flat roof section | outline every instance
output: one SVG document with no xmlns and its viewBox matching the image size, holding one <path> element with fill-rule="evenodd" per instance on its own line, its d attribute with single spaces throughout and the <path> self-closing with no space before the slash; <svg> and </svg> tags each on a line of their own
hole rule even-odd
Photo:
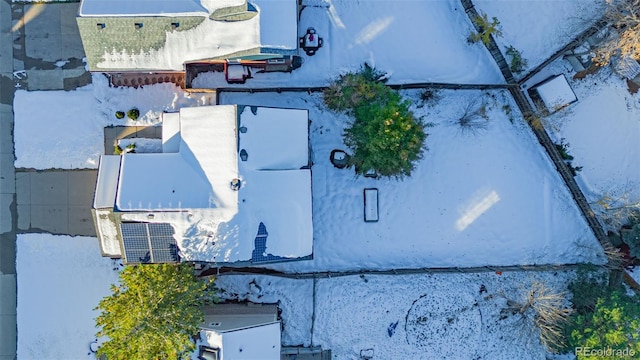
<svg viewBox="0 0 640 360">
<path fill-rule="evenodd" d="M 116 193 L 120 168 L 121 156 L 117 155 L 104 155 L 100 157 L 98 175 L 94 199 L 93 208 L 97 209 L 106 208 L 113 208 L 116 201 Z"/>
<path fill-rule="evenodd" d="M 550 112 L 554 112 L 578 100 L 571 87 L 563 74 L 561 74 L 550 79 L 537 86 L 536 89 L 545 106 Z"/>
<path fill-rule="evenodd" d="M 297 49 L 298 45 L 298 34 L 297 23 L 298 13 L 297 2 L 294 0 L 250 0 L 248 1 L 258 8 L 260 19 L 260 34 L 262 46 L 283 49 Z"/>
<path fill-rule="evenodd" d="M 308 111 L 299 109 L 282 109 L 246 106 L 240 116 L 239 148 L 246 151 L 247 160 L 242 162 L 242 167 L 257 170 L 288 170 L 299 169 L 309 165 L 308 124 Z"/>
</svg>

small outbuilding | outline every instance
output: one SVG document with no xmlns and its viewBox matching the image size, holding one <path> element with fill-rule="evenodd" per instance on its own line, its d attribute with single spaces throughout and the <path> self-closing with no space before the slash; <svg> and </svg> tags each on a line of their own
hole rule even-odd
<svg viewBox="0 0 640 360">
<path fill-rule="evenodd" d="M 200 326 L 199 360 L 281 360 L 281 324 L 278 318 L 278 312 L 277 305 L 247 303 L 249 304 L 218 304 L 212 307 L 204 307 L 204 321 Z"/>
<path fill-rule="evenodd" d="M 567 80 L 563 73 L 559 75 L 552 76 L 535 85 L 529 89 L 529 95 L 536 105 L 539 110 L 553 113 L 558 111 L 577 101 L 577 98 L 573 90 Z"/>
</svg>

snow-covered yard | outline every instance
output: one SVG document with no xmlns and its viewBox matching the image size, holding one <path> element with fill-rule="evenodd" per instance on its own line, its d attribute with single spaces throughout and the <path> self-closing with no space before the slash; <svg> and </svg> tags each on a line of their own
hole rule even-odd
<svg viewBox="0 0 640 360">
<path fill-rule="evenodd" d="M 118 282 L 118 272 L 114 270 L 114 262 L 110 259 L 101 257 L 97 238 L 58 236 L 43 234 L 21 234 L 17 240 L 17 306 L 18 342 L 17 354 L 19 359 L 96 359 L 89 351 L 89 345 L 95 338 L 96 329 L 94 319 L 98 314 L 94 309 L 102 297 L 110 294 L 110 284 Z"/>
<path fill-rule="evenodd" d="M 527 127 L 519 118 L 507 94 L 502 92 L 458 91 L 441 91 L 437 104 L 422 104 L 417 91 L 404 93 L 414 101 L 416 114 L 434 125 L 426 130 L 431 133 L 426 142 L 429 148 L 411 176 L 403 181 L 365 178 L 355 178 L 353 170 L 340 170 L 333 167 L 329 160 L 330 151 L 335 148 L 344 149 L 341 135 L 348 118 L 325 109 L 320 96 L 303 93 L 264 94 L 221 93 L 221 103 L 300 108 L 310 109 L 311 127 L 314 239 L 314 260 L 272 265 L 276 269 L 291 271 L 306 271 L 500 265 L 601 262 L 599 246 L 552 165 Z M 461 116 L 468 102 L 476 102 L 476 108 L 485 107 L 487 117 L 486 128 L 467 131 L 452 122 Z M 363 220 L 363 192 L 364 188 L 378 188 L 380 222 L 367 224 Z M 507 106 L 512 112 L 512 123 L 506 113 Z"/>
<path fill-rule="evenodd" d="M 435 1 L 354 0 L 328 0 L 324 1 L 302 1 L 305 6 L 300 15 L 298 36 L 303 36 L 308 27 L 313 27 L 325 43 L 314 56 L 307 56 L 301 52 L 304 59 L 302 67 L 289 74 L 275 73 L 257 74 L 244 85 L 228 85 L 221 73 L 205 73 L 198 76 L 194 82 L 194 87 L 220 87 L 239 86 L 243 87 L 308 86 L 323 86 L 342 72 L 356 70 L 365 62 L 389 73 L 391 83 L 432 82 L 459 83 L 503 83 L 504 80 L 489 53 L 481 44 L 467 44 L 467 36 L 473 28 L 459 0 Z"/>
<path fill-rule="evenodd" d="M 591 26 L 602 14 L 605 4 L 605 0 L 566 0 L 560 1 L 544 0 L 513 1 L 509 0 L 474 0 L 473 2 L 478 10 L 487 14 L 489 19 L 495 17 L 499 20 L 502 36 L 494 37 L 504 55 L 506 47 L 511 46 L 521 52 L 522 56 L 528 63 L 527 70 L 532 69 L 540 64 L 582 32 Z"/>
<path fill-rule="evenodd" d="M 547 128 L 557 144 L 564 140 L 567 146 L 568 153 L 574 157 L 573 165 L 582 167 L 576 178 L 588 200 L 593 203 L 594 208 L 611 220 L 607 225 L 611 225 L 609 230 L 617 231 L 620 221 L 614 221 L 615 210 L 604 211 L 602 204 L 607 204 L 611 209 L 640 202 L 640 120 L 640 94 L 630 94 L 625 82 L 607 68 L 582 80 L 572 80 L 571 74 L 567 75 L 579 101 L 571 106 L 552 115 L 549 119 Z"/>
<path fill-rule="evenodd" d="M 73 91 L 16 91 L 14 103 L 15 123 L 14 137 L 15 141 L 16 167 L 41 169 L 56 168 L 64 169 L 85 168 L 97 168 L 99 156 L 104 153 L 103 130 L 105 126 L 113 125 L 146 126 L 159 124 L 162 111 L 174 111 L 184 106 L 210 105 L 216 101 L 211 94 L 190 95 L 172 84 L 157 84 L 138 89 L 109 87 L 106 78 L 99 73 L 93 77 L 93 83 Z M 126 117 L 120 120 L 115 117 L 116 111 L 126 111 L 136 107 L 140 112 L 140 118 L 134 122 Z"/>
<path fill-rule="evenodd" d="M 288 345 L 310 344 L 311 336 L 310 330 L 313 326 L 313 344 L 331 350 L 334 359 L 360 359 L 361 352 L 372 351 L 375 359 L 545 359 L 547 354 L 538 341 L 536 331 L 520 316 L 502 316 L 508 299 L 520 302 L 534 281 L 542 282 L 559 291 L 566 291 L 566 285 L 573 278 L 573 273 L 535 273 L 516 272 L 500 274 L 495 273 L 419 275 L 368 275 L 318 279 L 315 285 L 315 322 L 312 322 L 313 298 L 313 280 L 292 280 L 262 276 L 230 275 L 217 277 L 216 285 L 224 290 L 222 297 L 226 299 L 271 303 L 280 301 L 283 309 L 283 344 Z"/>
</svg>

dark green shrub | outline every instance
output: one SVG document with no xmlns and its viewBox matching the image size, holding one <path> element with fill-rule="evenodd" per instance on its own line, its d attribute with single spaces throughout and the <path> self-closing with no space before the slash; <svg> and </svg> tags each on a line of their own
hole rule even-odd
<svg viewBox="0 0 640 360">
<path fill-rule="evenodd" d="M 522 57 L 521 52 L 516 49 L 512 46 L 506 47 L 506 55 L 511 58 L 510 63 L 510 70 L 515 73 L 520 73 L 524 71 L 528 65 L 528 61 Z"/>
<path fill-rule="evenodd" d="M 575 158 L 568 153 L 569 144 L 564 141 L 564 139 L 561 139 L 561 142 L 558 144 L 554 144 L 556 148 L 560 154 L 563 160 L 571 161 Z"/>
<path fill-rule="evenodd" d="M 402 101 L 398 94 L 396 99 L 384 105 L 374 103 L 358 107 L 355 111 L 355 119 L 349 127 L 345 129 L 344 140 L 353 153 L 349 160 L 350 164 L 354 166 L 357 174 L 364 174 L 372 170 L 381 176 L 392 177 L 409 176 L 414 168 L 414 162 L 422 158 L 424 143 L 426 136 L 423 123 L 415 118 L 408 108 L 408 101 Z"/>
<path fill-rule="evenodd" d="M 126 114 L 122 111 L 116 111 L 115 116 L 118 119 L 123 119 L 125 115 Z"/>
<path fill-rule="evenodd" d="M 386 103 L 390 92 L 384 84 L 383 78 L 384 74 L 376 70 L 365 64 L 358 73 L 348 73 L 340 76 L 338 80 L 332 83 L 323 93 L 323 98 L 325 103 L 329 109 L 339 112 L 346 112 L 362 103 L 373 102 Z"/>
<path fill-rule="evenodd" d="M 139 117 L 140 113 L 138 109 L 136 108 L 130 109 L 127 113 L 128 118 L 132 120 L 137 120 Z"/>
<path fill-rule="evenodd" d="M 120 155 L 128 153 L 133 153 L 137 152 L 135 150 L 136 146 L 135 143 L 130 143 L 132 144 L 127 145 L 124 150 L 119 144 L 114 145 L 114 154 L 116 155 Z"/>
<path fill-rule="evenodd" d="M 349 147 L 352 153 L 349 159 L 349 167 L 353 166 L 358 175 L 374 172 L 381 176 L 399 178 L 410 175 L 416 161 L 422 158 L 426 136 L 424 130 L 425 124 L 409 110 L 410 102 L 402 100 L 401 94 L 383 85 L 384 74 L 366 65 L 359 72 L 344 74 L 324 92 L 324 101 L 329 108 L 335 111 L 348 113 L 354 118 L 345 130 L 344 137 L 345 144 Z"/>
<path fill-rule="evenodd" d="M 471 43 L 476 43 L 480 41 L 485 45 L 489 45 L 492 35 L 497 37 L 502 35 L 500 27 L 500 22 L 496 17 L 492 17 L 491 22 L 488 18 L 488 16 L 486 13 L 482 13 L 472 19 L 472 21 L 478 30 L 473 32 L 469 35 L 468 40 Z"/>
<path fill-rule="evenodd" d="M 638 332 L 640 325 L 640 301 L 637 295 L 631 296 L 627 294 L 624 288 L 612 288 L 607 286 L 603 280 L 589 279 L 583 276 L 569 286 L 573 294 L 573 306 L 575 310 L 564 327 L 563 332 L 567 342 L 564 351 L 573 353 L 576 348 L 609 349 L 614 351 L 633 350 L 636 354 L 640 354 L 640 336 Z M 603 356 L 588 356 L 591 354 L 582 354 L 578 352 L 576 355 L 578 360 L 595 359 L 621 359 L 629 357 Z"/>
</svg>

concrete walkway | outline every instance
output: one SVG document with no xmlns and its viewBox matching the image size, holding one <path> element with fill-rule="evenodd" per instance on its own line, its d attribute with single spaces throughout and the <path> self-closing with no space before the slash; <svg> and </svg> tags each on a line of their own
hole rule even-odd
<svg viewBox="0 0 640 360">
<path fill-rule="evenodd" d="M 11 5 L 10 0 L 0 0 L 0 360 L 12 360 L 16 358 L 17 333 L 16 318 L 16 279 L 15 256 L 15 226 L 17 219 L 16 215 L 14 154 L 13 137 L 13 111 L 12 106 L 14 94 L 13 69 L 13 35 L 11 31 Z"/>
<path fill-rule="evenodd" d="M 89 236 L 96 236 L 90 209 L 92 204 L 97 175 L 97 170 L 57 171 L 19 171 L 16 174 L 17 206 L 18 219 L 17 228 L 19 232 L 31 232 Z"/>
<path fill-rule="evenodd" d="M 90 83 L 91 78 L 82 61 L 84 54 L 75 20 L 79 3 L 36 5 L 11 4 L 11 0 L 0 0 L 0 360 L 16 360 L 17 340 L 16 303 L 16 231 L 44 231 L 82 235 L 94 235 L 89 209 L 95 181 L 95 171 L 49 172 L 18 172 L 19 183 L 16 187 L 16 176 L 13 132 L 14 124 L 13 101 L 16 88 L 28 90 L 71 90 Z"/>
</svg>

